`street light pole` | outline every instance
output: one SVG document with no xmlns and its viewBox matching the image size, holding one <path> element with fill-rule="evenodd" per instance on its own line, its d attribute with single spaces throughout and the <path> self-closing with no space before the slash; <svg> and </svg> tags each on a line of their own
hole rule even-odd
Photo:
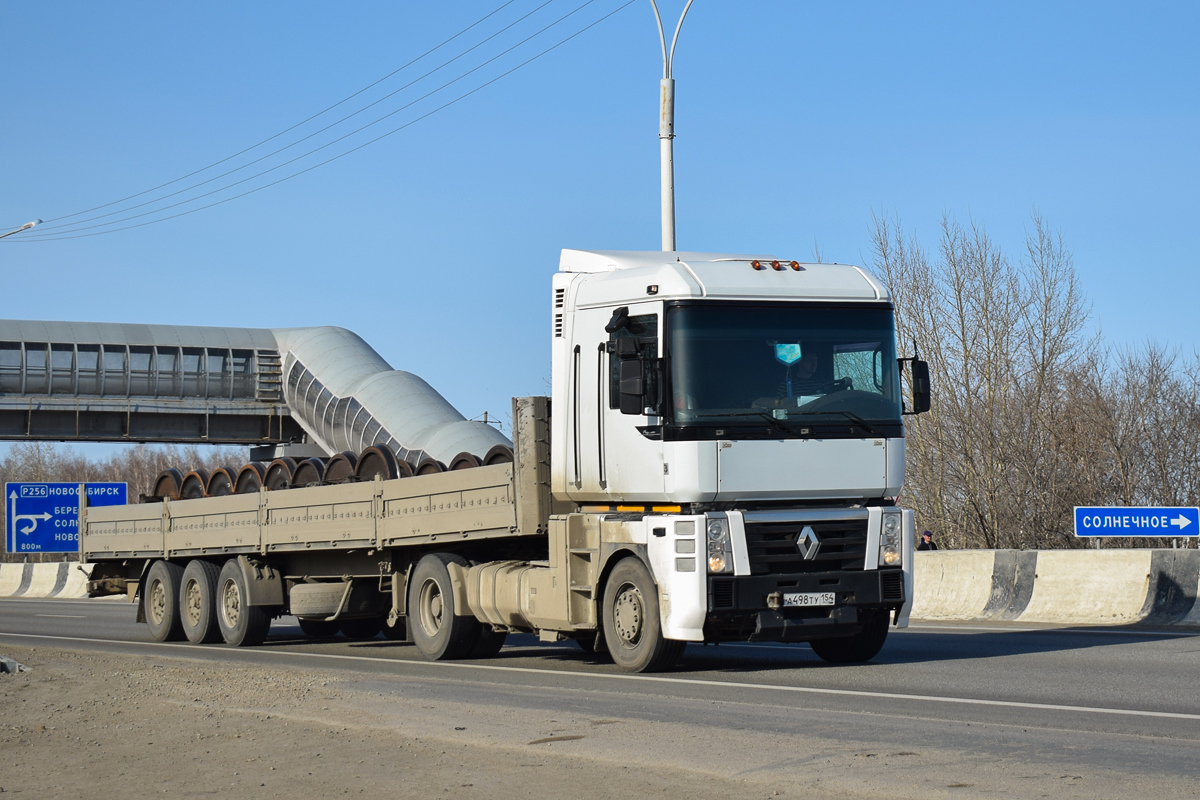
<svg viewBox="0 0 1200 800">
<path fill-rule="evenodd" d="M 663 77 L 660 83 L 660 154 L 662 221 L 662 250 L 667 252 L 676 250 L 674 194 L 673 147 L 674 132 L 674 82 L 672 73 L 673 57 L 681 27 L 693 0 L 688 0 L 678 22 L 671 45 L 668 51 L 661 19 L 655 0 L 650 0 L 656 17 L 663 57 Z"/>
<path fill-rule="evenodd" d="M 0 239 L 29 229 L 34 227 L 43 221 L 39 219 L 35 219 L 8 233 L 0 234 Z"/>
</svg>

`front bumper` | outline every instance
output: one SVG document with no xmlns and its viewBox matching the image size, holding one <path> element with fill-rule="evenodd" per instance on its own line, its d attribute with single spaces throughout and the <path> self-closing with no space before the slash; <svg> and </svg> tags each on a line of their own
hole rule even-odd
<svg viewBox="0 0 1200 800">
<path fill-rule="evenodd" d="M 705 641 L 754 641 L 795 642 L 856 633 L 865 622 L 882 614 L 892 614 L 905 603 L 904 574 L 899 568 L 856 572 L 836 572 L 739 576 L 710 576 L 708 582 L 708 613 L 705 626 Z M 834 592 L 836 604 L 832 607 L 772 608 L 771 595 L 794 592 Z"/>
</svg>

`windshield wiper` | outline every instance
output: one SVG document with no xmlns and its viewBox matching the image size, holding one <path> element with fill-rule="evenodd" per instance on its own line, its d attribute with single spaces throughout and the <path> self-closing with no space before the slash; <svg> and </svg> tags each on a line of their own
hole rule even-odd
<svg viewBox="0 0 1200 800">
<path fill-rule="evenodd" d="M 795 429 L 788 425 L 782 420 L 772 415 L 766 411 L 753 411 L 749 412 L 739 412 L 715 415 L 697 415 L 717 419 L 733 417 L 759 417 L 769 422 L 777 430 L 798 438 L 801 436 Z"/>
<path fill-rule="evenodd" d="M 871 436 L 878 436 L 880 435 L 868 422 L 858 415 L 852 412 L 843 410 L 827 410 L 823 411 L 817 411 L 795 412 L 795 416 L 807 416 L 827 414 L 838 414 L 855 422 L 867 431 Z"/>
</svg>

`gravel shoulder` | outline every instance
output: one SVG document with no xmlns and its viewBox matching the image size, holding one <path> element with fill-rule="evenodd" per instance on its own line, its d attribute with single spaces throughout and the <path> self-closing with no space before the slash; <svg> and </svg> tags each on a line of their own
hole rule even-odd
<svg viewBox="0 0 1200 800">
<path fill-rule="evenodd" d="M 32 670 L 0 677 L 0 794 L 17 798 L 95 798 L 98 794 L 182 796 L 280 797 L 301 792 L 309 796 L 380 793 L 384 796 L 479 798 L 686 796 L 699 800 L 738 797 L 817 796 L 784 791 L 783 787 L 650 763 L 620 763 L 588 755 L 586 740 L 601 732 L 621 740 L 621 721 L 613 719 L 546 718 L 508 719 L 512 712 L 456 707 L 380 690 L 378 676 L 369 676 L 371 689 L 355 689 L 355 681 L 287 667 L 266 669 L 179 658 L 131 658 L 56 649 L 6 646 L 4 653 Z"/>
<path fill-rule="evenodd" d="M 748 726 L 741 730 L 651 719 L 633 714 L 596 715 L 596 693 L 528 698 L 481 683 L 281 666 L 266 668 L 170 655 L 139 657 L 51 648 L 6 646 L 2 653 L 32 668 L 30 672 L 0 676 L 0 794 L 17 798 L 95 798 L 98 794 L 244 797 L 321 796 L 383 792 L 392 797 L 513 798 L 569 798 L 685 797 L 689 800 L 752 798 L 1127 797 L 1196 797 L 1195 785 L 1170 776 L 1067 767 L 1018 742 L 1003 755 L 960 748 L 900 746 L 867 717 L 846 715 L 846 737 L 835 740 L 755 728 L 750 708 L 714 708 L 712 713 L 747 714 Z"/>
</svg>

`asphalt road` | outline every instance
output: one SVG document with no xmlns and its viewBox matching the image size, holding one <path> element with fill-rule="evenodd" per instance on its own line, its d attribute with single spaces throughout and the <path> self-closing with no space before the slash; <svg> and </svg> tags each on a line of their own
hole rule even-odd
<svg viewBox="0 0 1200 800">
<path fill-rule="evenodd" d="M 134 622 L 135 608 L 121 601 L 0 600 L 0 655 L 6 644 L 316 669 L 338 677 L 348 685 L 385 696 L 392 692 L 492 711 L 613 717 L 682 728 L 732 757 L 749 742 L 797 743 L 792 764 L 770 761 L 778 769 L 795 769 L 820 755 L 854 757 L 884 787 L 893 773 L 872 759 L 937 753 L 920 778 L 943 788 L 986 786 L 1014 795 L 1053 796 L 1076 786 L 1078 796 L 1128 796 L 1150 790 L 1157 796 L 1200 797 L 1200 633 L 1195 632 L 917 624 L 904 631 L 894 629 L 882 653 L 868 666 L 829 666 L 803 645 L 689 645 L 677 670 L 657 675 L 629 675 L 569 644 L 540 644 L 532 637 L 514 635 L 498 657 L 480 662 L 426 663 L 410 645 L 386 641 L 306 640 L 290 617 L 277 621 L 265 646 L 245 649 L 150 642 L 145 627 Z"/>
</svg>

